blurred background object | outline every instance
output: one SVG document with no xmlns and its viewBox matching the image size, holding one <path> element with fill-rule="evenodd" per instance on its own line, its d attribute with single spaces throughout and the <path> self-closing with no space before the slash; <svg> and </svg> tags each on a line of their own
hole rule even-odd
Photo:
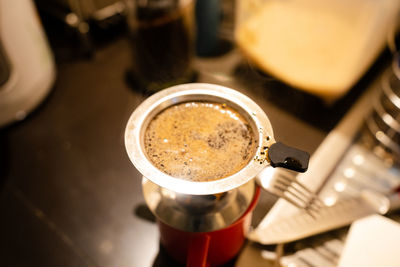
<svg viewBox="0 0 400 267">
<path fill-rule="evenodd" d="M 202 1 L 196 1 L 195 13 L 196 17 L 196 54 L 200 57 L 212 57 L 221 56 L 227 53 L 233 48 L 234 44 L 233 36 L 235 11 L 236 1 L 226 0 L 204 0 Z"/>
<path fill-rule="evenodd" d="M 61 57 L 69 59 L 79 57 L 85 57 L 89 58 L 93 55 L 95 48 L 97 39 L 109 39 L 124 30 L 126 15 L 126 6 L 125 1 L 121 0 L 35 0 L 39 8 L 39 11 L 46 27 L 46 30 L 54 34 L 52 41 L 56 49 L 55 53 Z"/>
<path fill-rule="evenodd" d="M 192 62 L 194 55 L 194 0 L 131 0 L 126 3 L 128 3 L 128 19 L 130 42 L 132 50 L 132 69 L 130 73 L 132 84 L 140 89 L 149 92 L 154 92 L 173 85 L 190 82 L 194 80 L 195 76 L 193 69 Z"/>
<path fill-rule="evenodd" d="M 337 1 L 299 0 L 279 1 L 247 0 L 238 2 L 235 36 L 237 44 L 244 54 L 263 71 L 270 74 L 295 87 L 322 98 L 328 103 L 336 100 L 344 95 L 361 77 L 376 59 L 386 45 L 387 39 L 396 21 L 400 5 L 397 0 L 387 0 L 379 1 L 369 0 Z"/>
<path fill-rule="evenodd" d="M 362 138 L 368 149 L 372 151 L 388 163 L 400 165 L 400 60 L 398 54 L 393 58 L 392 67 L 388 69 L 381 80 L 379 97 L 374 102 L 373 108 L 369 116 L 365 119 Z"/>
<path fill-rule="evenodd" d="M 55 79 L 55 67 L 52 53 L 48 45 L 47 40 L 38 17 L 35 6 L 31 0 L 10 1 L 2 0 L 0 2 L 0 127 L 17 120 L 22 120 L 46 97 L 50 90 Z"/>
<path fill-rule="evenodd" d="M 221 9 L 220 0 L 205 0 L 201 1 L 196 1 L 196 25 L 197 29 L 196 34 L 196 51 L 199 56 L 206 56 L 214 54 L 217 49 L 219 40 L 218 31 L 220 27 L 221 19 Z"/>
</svg>

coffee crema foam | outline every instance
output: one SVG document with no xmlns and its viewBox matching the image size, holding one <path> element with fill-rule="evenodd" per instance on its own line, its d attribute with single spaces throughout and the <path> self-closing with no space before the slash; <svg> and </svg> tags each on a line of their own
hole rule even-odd
<svg viewBox="0 0 400 267">
<path fill-rule="evenodd" d="M 153 118 L 146 129 L 144 141 L 147 156 L 156 167 L 165 173 L 177 178 L 193 181 L 208 181 L 220 179 L 231 175 L 239 171 L 249 163 L 255 153 L 257 144 L 254 134 L 247 120 L 234 109 L 223 104 L 204 102 L 188 102 L 172 106 L 162 111 Z"/>
</svg>

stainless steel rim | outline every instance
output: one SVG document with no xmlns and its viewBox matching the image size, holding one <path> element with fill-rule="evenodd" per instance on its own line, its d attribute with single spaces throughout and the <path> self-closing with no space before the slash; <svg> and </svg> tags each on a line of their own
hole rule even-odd
<svg viewBox="0 0 400 267">
<path fill-rule="evenodd" d="M 135 167 L 141 172 L 143 176 L 160 186 L 181 193 L 197 195 L 221 193 L 233 189 L 242 185 L 252 179 L 264 168 L 269 165 L 268 160 L 260 161 L 252 160 L 240 171 L 228 177 L 213 181 L 201 182 L 196 182 L 179 179 L 166 174 L 155 167 L 146 156 L 144 149 L 143 134 L 150 120 L 162 110 L 168 107 L 179 103 L 191 101 L 210 101 L 224 103 L 231 106 L 247 119 L 256 135 L 258 146 L 254 158 L 265 157 L 264 148 L 269 147 L 275 142 L 274 140 L 272 127 L 267 116 L 264 112 L 256 103 L 246 96 L 232 89 L 218 85 L 202 83 L 191 83 L 171 87 L 163 90 L 153 95 L 144 101 L 132 114 L 127 124 L 125 132 L 125 144 L 128 155 Z"/>
</svg>

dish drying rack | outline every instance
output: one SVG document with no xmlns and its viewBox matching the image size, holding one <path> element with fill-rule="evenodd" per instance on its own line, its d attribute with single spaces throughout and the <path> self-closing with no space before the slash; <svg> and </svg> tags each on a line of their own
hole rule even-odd
<svg viewBox="0 0 400 267">
<path fill-rule="evenodd" d="M 400 176 L 399 155 L 393 156 L 393 152 L 379 141 L 379 135 L 384 134 L 386 129 L 372 131 L 368 125 L 368 121 L 376 110 L 376 101 L 382 101 L 383 87 L 391 75 L 400 74 L 398 57 L 391 66 L 387 69 L 384 74 L 371 85 L 336 127 L 324 140 L 317 150 L 312 156 L 308 171 L 297 176 L 298 180 L 302 182 L 319 195 L 323 202 L 328 206 L 334 205 L 338 200 L 358 196 L 363 189 L 373 190 L 388 195 L 400 186 Z M 340 229 L 306 239 L 307 242 L 301 240 L 288 244 L 286 248 L 293 249 L 293 253 L 282 256 L 279 263 L 283 266 L 336 266 L 342 250 L 347 233 L 347 229 Z M 284 200 L 279 199 L 258 226 L 266 227 L 273 222 L 289 217 L 297 212 L 296 208 Z M 394 214 L 393 219 L 400 221 L 400 215 Z M 400 92 L 400 75 L 397 78 L 399 87 L 395 89 Z M 395 139 L 394 143 L 400 146 L 399 142 Z"/>
</svg>

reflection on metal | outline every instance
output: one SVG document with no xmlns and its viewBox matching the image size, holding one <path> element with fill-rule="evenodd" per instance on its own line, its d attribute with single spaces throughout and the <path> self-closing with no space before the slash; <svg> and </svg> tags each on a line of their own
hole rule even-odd
<svg viewBox="0 0 400 267">
<path fill-rule="evenodd" d="M 334 205 L 335 204 L 337 200 L 337 196 L 335 195 L 332 195 L 325 197 L 324 200 L 325 205 L 329 207 Z"/>
<path fill-rule="evenodd" d="M 343 192 L 345 189 L 347 185 L 348 184 L 344 181 L 343 180 L 336 182 L 334 186 L 335 190 L 338 192 Z"/>
<path fill-rule="evenodd" d="M 365 161 L 365 159 L 363 155 L 359 154 L 355 155 L 353 159 L 353 163 L 356 165 L 362 165 Z"/>
<path fill-rule="evenodd" d="M 346 168 L 344 172 L 345 177 L 348 178 L 353 178 L 355 174 L 355 170 L 352 168 Z"/>
</svg>

